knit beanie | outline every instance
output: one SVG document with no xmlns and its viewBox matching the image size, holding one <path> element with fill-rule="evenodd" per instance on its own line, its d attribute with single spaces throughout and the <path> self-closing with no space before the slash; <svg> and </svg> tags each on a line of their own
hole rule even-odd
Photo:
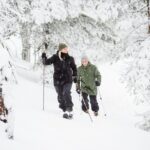
<svg viewBox="0 0 150 150">
<path fill-rule="evenodd" d="M 81 57 L 81 62 L 84 58 L 85 59 L 89 60 L 88 56 L 84 53 L 83 53 Z"/>
<path fill-rule="evenodd" d="M 65 48 L 68 47 L 65 43 L 59 43 L 58 50 L 60 51 Z"/>
</svg>

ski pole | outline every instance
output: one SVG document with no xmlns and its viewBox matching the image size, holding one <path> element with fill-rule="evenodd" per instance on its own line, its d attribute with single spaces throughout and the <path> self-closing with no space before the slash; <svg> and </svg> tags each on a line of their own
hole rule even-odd
<svg viewBox="0 0 150 150">
<path fill-rule="evenodd" d="M 43 112 L 45 108 L 45 64 L 46 58 L 43 58 Z M 45 41 L 42 45 L 44 44 L 45 50 L 43 51 L 46 51 L 48 47 L 48 45 Z"/>
<path fill-rule="evenodd" d="M 44 108 L 45 104 L 45 57 L 43 60 L 43 112 L 44 110 L 45 106 Z"/>
<path fill-rule="evenodd" d="M 101 101 L 101 103 L 103 110 L 104 116 L 107 116 L 105 108 L 103 104 L 102 97 L 101 96 L 100 89 L 98 89 L 99 97 Z"/>
<path fill-rule="evenodd" d="M 85 102 L 84 98 L 82 96 L 82 101 L 81 98 L 81 93 L 79 93 L 79 101 L 80 99 L 82 103 L 83 100 L 83 103 L 86 109 L 90 119 L 93 124 L 93 120 L 89 111 Z M 81 87 L 81 84 L 80 86 L 81 82 L 81 76 L 80 78 L 79 87 Z"/>
<path fill-rule="evenodd" d="M 79 98 L 80 100 L 84 102 L 83 103 L 86 109 L 88 114 L 91 121 L 92 123 L 93 121 L 93 120 L 89 111 L 85 102 L 83 98 L 82 99 L 82 100 L 81 99 L 81 94 L 79 94 Z"/>
</svg>

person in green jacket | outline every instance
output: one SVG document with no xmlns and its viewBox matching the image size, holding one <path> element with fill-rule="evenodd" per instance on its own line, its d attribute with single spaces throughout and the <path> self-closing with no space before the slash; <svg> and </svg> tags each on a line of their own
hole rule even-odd
<svg viewBox="0 0 150 150">
<path fill-rule="evenodd" d="M 84 54 L 81 59 L 81 65 L 78 69 L 77 74 L 77 83 L 76 90 L 78 94 L 82 94 L 82 110 L 87 113 L 88 113 L 89 109 L 89 104 L 88 95 L 90 99 L 91 108 L 94 113 L 95 116 L 98 116 L 99 106 L 97 100 L 97 86 L 100 86 L 101 82 L 101 77 L 100 73 L 95 65 L 91 64 L 89 61 L 88 57 Z"/>
</svg>

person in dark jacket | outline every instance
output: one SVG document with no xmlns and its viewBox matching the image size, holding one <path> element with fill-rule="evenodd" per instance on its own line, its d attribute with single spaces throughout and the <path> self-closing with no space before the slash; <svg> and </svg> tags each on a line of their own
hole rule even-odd
<svg viewBox="0 0 150 150">
<path fill-rule="evenodd" d="M 100 73 L 95 65 L 94 65 L 90 63 L 88 58 L 86 54 L 83 54 L 81 60 L 81 65 L 78 69 L 77 81 L 77 85 L 76 89 L 78 94 L 80 94 L 81 91 L 82 97 L 82 109 L 84 112 L 88 112 L 89 110 L 88 95 L 90 99 L 91 108 L 94 113 L 95 117 L 96 116 L 98 115 L 99 107 L 96 96 L 97 96 L 97 86 L 100 86 L 101 81 L 101 77 Z"/>
<path fill-rule="evenodd" d="M 58 51 L 52 57 L 48 58 L 47 59 L 46 53 L 42 53 L 42 58 L 44 66 L 45 65 L 49 65 L 53 64 L 54 68 L 54 72 L 53 76 L 54 86 L 58 95 L 59 108 L 63 110 L 64 114 L 63 115 L 64 118 L 71 118 L 72 116 L 73 104 L 71 94 L 71 89 L 73 80 L 76 84 L 77 80 L 77 70 L 75 62 L 73 57 L 68 54 L 68 47 L 66 44 L 62 43 L 60 43 L 58 47 Z"/>
</svg>

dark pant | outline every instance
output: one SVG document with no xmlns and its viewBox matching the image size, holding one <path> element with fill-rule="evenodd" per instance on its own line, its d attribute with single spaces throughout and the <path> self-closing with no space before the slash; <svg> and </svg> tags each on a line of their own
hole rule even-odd
<svg viewBox="0 0 150 150">
<path fill-rule="evenodd" d="M 92 111 L 98 112 L 99 108 L 98 101 L 97 103 L 96 95 L 89 95 L 91 107 Z M 83 97 L 82 104 L 82 110 L 85 111 L 88 109 L 89 109 L 89 105 L 88 94 L 87 93 L 83 93 L 82 91 L 82 99 Z"/>
<path fill-rule="evenodd" d="M 68 84 L 60 85 L 55 86 L 56 91 L 58 95 L 59 108 L 61 108 L 65 113 L 65 111 L 69 111 L 69 112 L 73 110 L 73 105 L 72 101 L 71 92 L 72 83 L 66 83 Z"/>
</svg>

